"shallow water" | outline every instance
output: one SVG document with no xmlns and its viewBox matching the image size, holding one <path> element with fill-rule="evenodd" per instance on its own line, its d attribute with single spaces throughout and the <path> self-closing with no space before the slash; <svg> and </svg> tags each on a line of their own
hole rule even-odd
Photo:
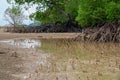
<svg viewBox="0 0 120 80">
<path fill-rule="evenodd" d="M 31 39 L 28 38 L 24 39 L 16 39 L 4 40 L 0 41 L 0 42 L 9 44 L 10 45 L 17 47 L 24 48 L 35 48 L 37 46 L 41 46 L 41 44 L 40 40 L 36 39 Z"/>
</svg>

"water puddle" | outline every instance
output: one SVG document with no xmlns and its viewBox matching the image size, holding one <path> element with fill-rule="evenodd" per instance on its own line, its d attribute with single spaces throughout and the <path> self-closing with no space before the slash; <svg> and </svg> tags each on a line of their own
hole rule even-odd
<svg viewBox="0 0 120 80">
<path fill-rule="evenodd" d="M 1 40 L 0 42 L 9 44 L 10 45 L 17 47 L 24 48 L 34 48 L 38 46 L 40 47 L 41 45 L 41 43 L 39 39 L 31 39 L 28 38 L 24 39 L 15 39 L 5 40 Z"/>
</svg>

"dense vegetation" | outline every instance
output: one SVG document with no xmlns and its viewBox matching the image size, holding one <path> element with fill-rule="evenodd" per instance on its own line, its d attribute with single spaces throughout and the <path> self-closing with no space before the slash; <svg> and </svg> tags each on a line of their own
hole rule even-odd
<svg viewBox="0 0 120 80">
<path fill-rule="evenodd" d="M 98 31 L 100 33 L 95 33 L 95 35 L 90 39 L 100 41 L 100 40 L 105 41 L 113 41 L 111 40 L 117 41 L 115 40 L 120 41 L 120 40 L 118 40 L 120 37 L 120 32 L 118 26 L 119 26 L 120 10 L 120 0 L 8 0 L 9 3 L 15 1 L 16 4 L 23 5 L 30 4 L 37 5 L 36 10 L 37 8 L 36 12 L 30 15 L 30 18 L 34 20 L 40 21 L 42 23 L 57 22 L 64 23 L 64 26 L 66 26 L 68 30 L 68 28 L 81 26 L 82 27 L 89 27 L 93 26 L 101 27 L 103 28 Z"/>
<path fill-rule="evenodd" d="M 36 4 L 37 6 L 37 11 L 29 16 L 31 17 L 29 18 L 40 21 L 43 23 L 50 22 L 54 22 L 59 21 L 64 22 L 69 20 L 78 22 L 81 26 L 88 26 L 100 24 L 102 23 L 102 24 L 106 22 L 111 21 L 118 20 L 120 17 L 120 0 L 14 0 L 17 3 L 21 5 L 25 5 L 25 3 L 32 4 Z M 9 4 L 11 2 L 9 1 L 13 1 L 12 0 L 8 0 Z"/>
<path fill-rule="evenodd" d="M 76 19 L 80 24 L 84 26 L 84 25 L 88 26 L 89 25 L 96 25 L 105 23 L 105 22 L 117 20 L 120 18 L 120 0 L 81 0 L 80 7 L 79 5 L 78 15 Z"/>
</svg>

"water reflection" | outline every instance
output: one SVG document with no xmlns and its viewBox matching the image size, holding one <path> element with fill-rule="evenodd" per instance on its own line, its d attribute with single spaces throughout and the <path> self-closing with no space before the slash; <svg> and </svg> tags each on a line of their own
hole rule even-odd
<svg viewBox="0 0 120 80">
<path fill-rule="evenodd" d="M 41 44 L 40 40 L 36 39 L 31 39 L 25 38 L 27 39 L 16 39 L 4 40 L 0 41 L 1 42 L 6 43 L 12 45 L 16 47 L 25 48 L 35 48 L 37 46 L 41 46 Z"/>
</svg>

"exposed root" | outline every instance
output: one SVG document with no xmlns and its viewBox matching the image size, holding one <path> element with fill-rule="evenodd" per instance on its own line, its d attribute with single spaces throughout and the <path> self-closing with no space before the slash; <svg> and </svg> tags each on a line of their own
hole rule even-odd
<svg viewBox="0 0 120 80">
<path fill-rule="evenodd" d="M 117 27 L 119 26 L 113 23 L 106 23 L 105 25 L 101 27 L 98 31 L 91 35 L 89 39 L 91 41 L 104 42 L 120 42 L 120 27 Z"/>
<path fill-rule="evenodd" d="M 80 36 L 78 36 L 73 40 L 81 41 L 82 38 L 82 41 L 88 41 L 103 42 L 120 42 L 120 27 L 115 23 L 109 22 L 111 23 L 107 23 L 103 26 L 99 28 L 94 29 L 88 28 L 90 29 L 85 29 L 85 31 L 83 33 L 84 36 L 78 35 Z"/>
</svg>

